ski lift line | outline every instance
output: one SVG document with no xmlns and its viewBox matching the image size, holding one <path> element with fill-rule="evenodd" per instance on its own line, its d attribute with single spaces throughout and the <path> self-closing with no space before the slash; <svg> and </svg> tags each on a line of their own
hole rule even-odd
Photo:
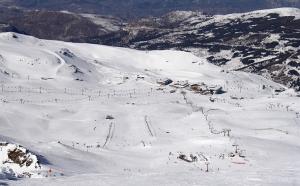
<svg viewBox="0 0 300 186">
<path fill-rule="evenodd" d="M 61 93 L 61 95 L 65 95 L 64 94 L 68 95 L 79 96 L 83 95 L 87 96 L 104 97 L 109 94 L 110 96 L 115 97 L 127 97 L 131 95 L 138 96 L 142 96 L 159 95 L 164 95 L 165 93 L 158 92 L 152 93 L 148 92 L 142 93 L 136 93 L 138 94 L 131 93 L 113 92 L 93 94 L 82 94 L 70 93 L 66 92 L 68 93 Z M 22 92 L 24 93 L 28 93 L 29 96 L 31 94 L 29 93 L 38 94 L 44 94 L 46 93 L 30 92 Z M 9 93 L 21 93 L 18 91 L 9 91 L 11 92 L 6 92 Z"/>
<path fill-rule="evenodd" d="M 41 87 L 35 88 L 26 87 L 22 86 L 13 86 L 1 85 L 2 93 L 8 92 L 9 93 L 17 92 L 30 93 L 51 94 L 59 94 L 80 95 L 89 95 L 110 94 L 120 94 L 124 93 L 139 94 L 152 94 L 156 92 L 161 92 L 163 91 L 159 91 L 152 88 L 142 89 L 116 89 L 118 90 L 112 89 L 95 89 L 97 90 L 91 89 L 76 89 L 72 88 L 58 89 L 53 89 Z"/>
<path fill-rule="evenodd" d="M 80 101 L 89 100 L 89 97 L 84 97 L 86 98 L 74 99 L 53 99 L 39 100 L 35 100 L 21 99 L 23 98 L 19 99 L 0 99 L 2 103 L 3 102 L 8 103 L 12 102 L 16 102 L 19 103 L 21 101 L 23 104 L 28 103 L 36 103 L 34 104 L 43 103 L 65 103 L 67 102 L 72 103 Z"/>
<path fill-rule="evenodd" d="M 108 101 L 108 100 L 118 98 L 129 98 L 129 97 L 128 93 L 127 95 L 118 95 L 112 96 L 108 99 L 107 96 L 108 95 L 94 96 L 84 96 L 83 98 L 69 99 L 55 98 L 40 100 L 36 100 L 20 98 L 16 99 L 9 99 L 1 98 L 0 101 L 4 103 L 20 103 L 24 104 L 29 103 L 34 104 L 53 103 L 74 103 L 82 101 L 90 101 L 88 102 L 97 101 L 103 101 L 103 98 Z M 143 99 L 150 96 L 146 95 L 141 95 L 143 96 L 138 96 L 132 97 L 130 98 L 137 99 Z M 159 100 L 159 99 L 153 103 L 160 103 L 164 102 L 163 100 Z M 161 94 L 159 97 L 166 96 L 166 95 L 167 94 Z M 155 98 L 157 98 L 159 96 L 156 95 L 151 95 Z M 173 97 L 175 99 L 179 98 L 179 95 Z M 169 100 L 165 102 L 167 103 L 171 101 Z M 171 96 L 169 95 L 167 95 L 169 97 Z M 174 95 L 176 94 L 171 94 Z"/>
<path fill-rule="evenodd" d="M 18 86 L 14 85 L 14 86 L 2 84 L 3 92 L 4 96 L 9 90 L 9 93 L 17 93 L 13 95 L 15 95 L 27 93 L 26 96 L 30 96 L 30 94 L 48 94 L 50 95 L 55 93 L 60 95 L 54 95 L 58 98 L 56 98 L 37 100 L 29 99 L 22 97 L 19 95 L 19 99 L 11 99 L 7 98 L 1 101 L 6 103 L 9 102 L 19 102 L 23 104 L 28 103 L 33 103 L 37 104 L 42 103 L 69 103 L 83 101 L 98 101 L 104 99 L 130 98 L 135 99 L 141 99 L 146 98 L 150 96 L 159 99 L 160 97 L 169 96 L 167 97 L 173 96 L 179 98 L 180 95 L 168 92 L 168 91 L 154 89 L 154 88 L 129 89 L 99 89 L 95 90 L 86 88 L 71 88 L 57 89 L 40 87 L 36 88 L 29 87 L 23 86 Z M 59 97 L 63 95 L 80 96 L 84 96 L 84 98 L 68 99 L 59 98 Z"/>
</svg>

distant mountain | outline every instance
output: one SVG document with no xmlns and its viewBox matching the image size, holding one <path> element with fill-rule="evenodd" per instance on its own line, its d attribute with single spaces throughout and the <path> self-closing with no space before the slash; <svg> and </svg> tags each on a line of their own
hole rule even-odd
<svg viewBox="0 0 300 186">
<path fill-rule="evenodd" d="M 91 43 L 134 48 L 142 50 L 165 49 L 172 49 L 190 51 L 197 55 L 204 57 L 211 63 L 233 70 L 241 70 L 258 74 L 300 91 L 300 10 L 295 8 L 286 8 L 265 10 L 239 14 L 217 15 L 207 15 L 199 12 L 187 11 L 175 11 L 159 17 L 144 18 L 126 23 L 123 20 L 112 17 L 89 14 L 79 14 L 67 12 L 61 12 L 41 10 L 30 11 L 13 8 L 2 8 L 0 11 L 0 31 L 5 32 L 10 31 L 30 35 L 44 39 L 50 39 L 77 42 Z"/>
<path fill-rule="evenodd" d="M 4 0 L 1 4 L 8 6 L 18 6 L 31 9 L 63 10 L 65 10 L 82 13 L 94 13 L 106 15 L 119 16 L 125 18 L 133 18 L 147 16 L 159 16 L 175 10 L 194 10 L 206 12 L 212 14 L 223 14 L 237 12 L 245 12 L 260 9 L 283 7 L 296 7 L 300 8 L 300 0 L 129 0 L 59 0 Z"/>
<path fill-rule="evenodd" d="M 43 10 L 36 10 L 30 11 L 17 8 L 10 8 L 0 7 L 0 31 L 5 32 L 11 31 L 34 36 L 41 38 L 47 39 L 80 42 L 86 42 L 86 38 L 93 37 L 97 37 L 114 31 L 119 30 L 122 25 L 122 21 L 118 19 L 113 17 L 96 15 L 88 14 L 76 14 L 68 12 L 49 11 Z"/>
<path fill-rule="evenodd" d="M 158 18 L 154 18 L 142 19 L 136 22 L 129 24 L 120 31 L 114 34 L 110 33 L 101 37 L 92 39 L 87 42 L 110 45 L 123 46 L 142 50 L 171 49 L 190 51 L 199 56 L 204 57 L 211 63 L 224 67 L 231 70 L 241 70 L 258 74 L 293 88 L 300 91 L 300 9 L 285 8 L 275 9 L 257 11 L 240 14 L 231 14 L 220 16 L 210 16 L 195 12 L 173 12 Z"/>
</svg>

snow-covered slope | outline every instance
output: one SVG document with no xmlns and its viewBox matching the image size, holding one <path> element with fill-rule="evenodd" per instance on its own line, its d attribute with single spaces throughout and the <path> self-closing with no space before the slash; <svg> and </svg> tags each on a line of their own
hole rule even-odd
<svg viewBox="0 0 300 186">
<path fill-rule="evenodd" d="M 32 37 L 11 33 L 2 33 L 0 37 L 0 76 L 1 80 L 0 95 L 0 140 L 12 144 L 18 144 L 29 150 L 32 156 L 36 157 L 40 167 L 35 173 L 43 178 L 28 178 L 0 181 L 12 185 L 234 185 L 300 185 L 300 146 L 299 139 L 300 133 L 299 96 L 291 89 L 286 89 L 280 85 L 256 75 L 242 72 L 230 72 L 208 63 L 206 59 L 197 57 L 190 53 L 175 51 L 138 51 L 129 49 L 87 44 L 79 44 L 40 40 Z M 21 168 L 0 161 L 1 175 L 5 175 L 3 167 L 7 167 L 16 173 Z M 9 151 L 5 151 L 0 153 L 2 158 Z"/>
</svg>

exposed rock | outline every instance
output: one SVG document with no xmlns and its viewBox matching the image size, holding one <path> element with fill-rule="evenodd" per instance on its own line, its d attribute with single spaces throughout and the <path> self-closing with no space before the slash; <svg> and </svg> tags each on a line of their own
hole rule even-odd
<svg viewBox="0 0 300 186">
<path fill-rule="evenodd" d="M 174 80 L 169 79 L 161 79 L 163 80 L 158 80 L 157 83 L 161 85 L 166 85 L 164 86 L 169 85 L 174 82 L 172 81 Z"/>
<path fill-rule="evenodd" d="M 39 10 L 29 11 L 20 9 L 1 7 L 0 5 L 0 32 L 14 32 L 31 35 L 43 39 L 47 39 L 67 41 L 78 42 L 87 42 L 93 40 L 88 38 L 95 38 L 109 33 L 120 29 L 123 23 L 121 19 L 113 18 L 115 17 L 96 16 L 84 14 L 84 15 L 67 12 L 62 12 Z"/>
<path fill-rule="evenodd" d="M 33 154 L 23 147 L 5 142 L 1 142 L 0 145 L 0 178 L 5 179 L 10 179 L 26 177 L 32 177 L 33 175 L 38 176 L 36 171 L 41 171 L 41 167 L 39 162 L 37 156 Z"/>
<path fill-rule="evenodd" d="M 221 86 L 209 86 L 203 83 L 199 84 L 193 84 L 189 86 L 191 91 L 196 92 L 194 93 L 199 93 L 203 95 L 207 95 L 220 94 L 226 93 Z"/>
</svg>

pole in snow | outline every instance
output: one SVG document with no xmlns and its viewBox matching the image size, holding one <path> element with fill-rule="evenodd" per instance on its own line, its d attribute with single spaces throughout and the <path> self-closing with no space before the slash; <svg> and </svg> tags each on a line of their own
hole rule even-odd
<svg viewBox="0 0 300 186">
<path fill-rule="evenodd" d="M 206 168 L 206 172 L 209 172 L 209 162 L 207 161 L 205 162 Z"/>
<path fill-rule="evenodd" d="M 240 145 L 234 144 L 231 146 L 235 147 L 235 153 L 238 153 L 238 146 Z"/>
</svg>

